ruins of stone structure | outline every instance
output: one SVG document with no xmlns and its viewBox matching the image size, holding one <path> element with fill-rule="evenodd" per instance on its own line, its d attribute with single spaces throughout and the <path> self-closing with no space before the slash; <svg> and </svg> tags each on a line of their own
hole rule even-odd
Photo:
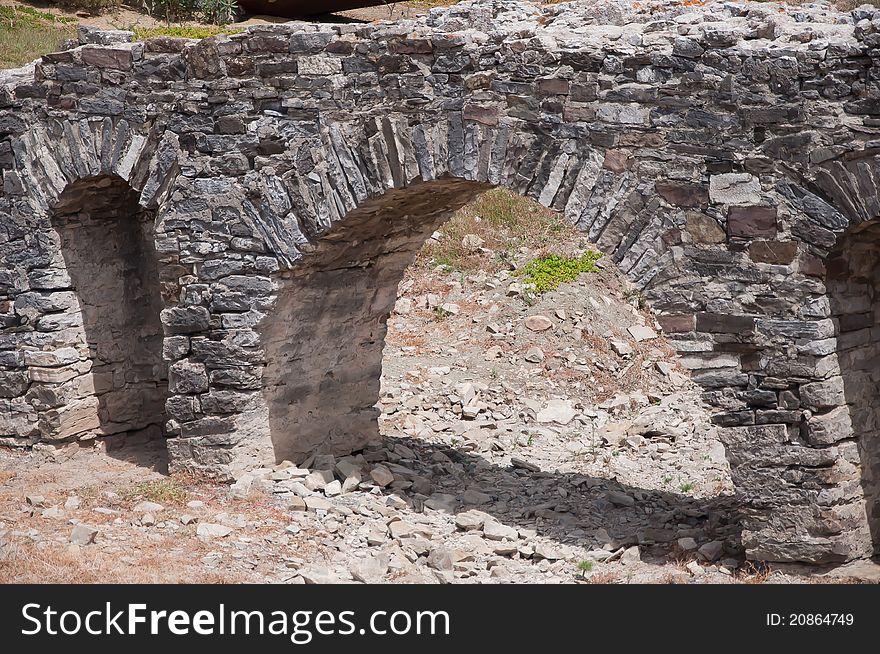
<svg viewBox="0 0 880 654">
<path fill-rule="evenodd" d="M 578 3 L 540 7 L 503 0 L 432 10 L 425 19 L 394 24 L 264 25 L 198 42 L 163 37 L 129 44 L 130 33 L 84 33 L 81 47 L 45 56 L 33 66 L 3 74 L 0 97 L 0 435 L 7 444 L 55 442 L 164 429 L 174 466 L 224 474 L 253 462 L 352 451 L 376 435 L 376 404 L 385 326 L 402 272 L 425 239 L 459 207 L 490 186 L 501 185 L 559 211 L 586 232 L 644 294 L 715 411 L 744 508 L 744 545 L 752 558 L 779 561 L 834 562 L 870 555 L 880 544 L 880 271 L 880 11 L 726 3 L 697 7 Z"/>
</svg>

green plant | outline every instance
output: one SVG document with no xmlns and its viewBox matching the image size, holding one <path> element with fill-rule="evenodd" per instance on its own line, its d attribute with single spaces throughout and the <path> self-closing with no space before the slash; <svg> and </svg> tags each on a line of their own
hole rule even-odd
<svg viewBox="0 0 880 654">
<path fill-rule="evenodd" d="M 680 489 L 683 492 L 689 492 L 695 488 L 695 487 L 694 483 L 689 482 L 681 484 Z"/>
<path fill-rule="evenodd" d="M 581 577 L 584 578 L 587 572 L 592 572 L 594 566 L 594 562 L 589 560 L 582 560 L 578 562 L 576 567 L 581 574 Z"/>
<path fill-rule="evenodd" d="M 451 220 L 444 225 L 442 236 L 430 239 L 417 257 L 417 266 L 425 268 L 446 265 L 455 272 L 462 271 L 482 270 L 490 273 L 504 269 L 510 270 L 519 250 L 524 247 L 533 248 L 538 251 L 567 239 L 568 234 L 574 236 L 575 230 L 557 213 L 542 206 L 531 200 L 501 188 L 495 188 L 484 193 L 455 213 Z M 476 249 L 465 245 L 463 240 L 468 234 L 481 238 L 482 246 Z M 491 257 L 487 256 L 487 252 L 493 252 Z"/>
<path fill-rule="evenodd" d="M 225 25 L 234 21 L 238 12 L 238 4 L 236 0 L 200 0 L 200 9 L 202 16 L 205 21 L 218 25 Z"/>
<path fill-rule="evenodd" d="M 554 254 L 547 257 L 533 260 L 520 269 L 516 270 L 513 274 L 522 278 L 524 282 L 533 285 L 535 294 L 540 295 L 548 291 L 556 289 L 561 283 L 575 280 L 583 272 L 594 272 L 598 270 L 595 264 L 603 255 L 592 251 L 588 251 L 579 257 L 573 258 L 562 257 Z"/>
<path fill-rule="evenodd" d="M 224 28 L 213 26 L 161 26 L 152 28 L 141 28 L 135 27 L 131 28 L 134 33 L 137 40 L 142 40 L 157 37 L 164 36 L 176 38 L 197 39 L 202 39 L 207 38 L 221 34 L 233 34 L 242 31 L 234 28 Z"/>
<path fill-rule="evenodd" d="M 40 11 L 32 7 L 20 5 L 14 6 L 0 6 L 0 25 L 10 28 L 24 25 L 36 26 L 46 22 L 51 23 L 55 22 L 72 24 L 77 22 L 76 18 L 55 15 L 47 12 Z"/>
<path fill-rule="evenodd" d="M 638 290 L 633 289 L 629 290 L 625 290 L 623 294 L 625 299 L 628 303 L 635 304 L 638 308 L 643 310 L 648 307 L 647 302 L 643 295 Z"/>
<path fill-rule="evenodd" d="M 549 227 L 551 232 L 555 233 L 559 233 L 565 230 L 566 224 L 562 219 L 557 216 L 551 219 Z"/>
<path fill-rule="evenodd" d="M 23 65 L 49 52 L 57 51 L 64 40 L 75 36 L 74 26 L 76 18 L 61 17 L 26 6 L 0 6 L 0 68 L 11 68 Z"/>
<path fill-rule="evenodd" d="M 444 272 L 451 273 L 461 273 L 460 260 L 455 254 L 446 252 L 437 254 L 434 258 L 434 262 L 438 267 L 442 268 Z"/>
</svg>

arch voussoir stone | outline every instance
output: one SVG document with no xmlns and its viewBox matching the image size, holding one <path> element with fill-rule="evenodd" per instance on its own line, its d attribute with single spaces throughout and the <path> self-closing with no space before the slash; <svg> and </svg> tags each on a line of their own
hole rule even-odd
<svg viewBox="0 0 880 654">
<path fill-rule="evenodd" d="M 385 325 L 401 275 L 425 239 L 464 203 L 490 187 L 504 187 L 558 211 L 593 240 L 644 295 L 714 412 L 743 504 L 745 549 L 756 560 L 832 563 L 870 555 L 879 544 L 877 425 L 875 280 L 865 269 L 880 213 L 880 77 L 880 13 L 874 9 L 782 8 L 746 3 L 653 9 L 613 2 L 534 6 L 510 0 L 494 0 L 433 10 L 419 20 L 364 25 L 262 25 L 200 41 L 160 38 L 130 44 L 127 33 L 86 34 L 80 47 L 46 56 L 33 67 L 0 75 L 0 437 L 11 445 L 108 435 L 93 425 L 103 392 L 81 381 L 99 364 L 134 370 L 132 361 L 101 361 L 88 347 L 109 347 L 84 311 L 74 227 L 110 217 L 101 188 L 126 198 L 110 232 L 132 217 L 157 264 L 150 269 L 164 338 L 161 364 L 131 378 L 167 388 L 163 419 L 173 467 L 229 476 L 254 463 L 357 449 L 377 433 L 375 409 Z M 58 434 L 56 417 L 79 405 L 78 426 Z"/>
</svg>

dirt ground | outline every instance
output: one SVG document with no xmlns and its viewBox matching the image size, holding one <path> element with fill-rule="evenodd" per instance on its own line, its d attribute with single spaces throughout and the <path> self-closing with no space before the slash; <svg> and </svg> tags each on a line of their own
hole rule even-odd
<svg viewBox="0 0 880 654">
<path fill-rule="evenodd" d="M 49 2 L 32 1 L 22 2 L 18 0 L 0 0 L 0 6 L 27 5 L 55 15 L 78 19 L 81 24 L 108 29 L 154 28 L 166 25 L 165 21 L 160 17 L 153 17 L 124 5 L 118 10 L 95 15 L 88 12 L 62 9 Z M 387 6 L 383 6 L 340 12 L 336 16 L 342 18 L 369 22 L 380 20 L 395 20 L 414 16 L 425 12 L 425 8 L 402 3 L 391 3 Z M 231 25 L 232 28 L 268 23 L 285 22 L 289 19 L 260 15 L 250 15 Z M 202 25 L 196 22 L 184 22 L 183 25 Z"/>
</svg>

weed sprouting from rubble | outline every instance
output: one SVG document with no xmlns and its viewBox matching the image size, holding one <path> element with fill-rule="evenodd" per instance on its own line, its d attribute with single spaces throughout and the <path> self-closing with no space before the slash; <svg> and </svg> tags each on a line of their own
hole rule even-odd
<svg viewBox="0 0 880 654">
<path fill-rule="evenodd" d="M 520 269 L 516 270 L 513 274 L 522 278 L 522 280 L 533 288 L 535 293 L 540 294 L 557 289 L 561 283 L 576 280 L 581 273 L 590 273 L 597 272 L 596 262 L 604 255 L 589 250 L 577 257 L 563 257 L 555 254 L 533 260 Z"/>
</svg>

